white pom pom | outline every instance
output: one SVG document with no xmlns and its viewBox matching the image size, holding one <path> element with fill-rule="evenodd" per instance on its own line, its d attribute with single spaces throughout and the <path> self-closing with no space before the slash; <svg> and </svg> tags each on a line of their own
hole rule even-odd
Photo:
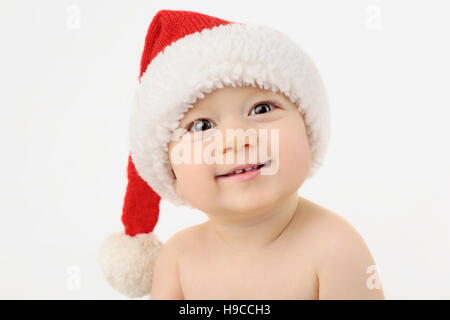
<svg viewBox="0 0 450 320">
<path fill-rule="evenodd" d="M 131 298 L 140 297 L 150 294 L 152 286 L 153 267 L 158 253 L 163 244 L 154 233 L 151 232 L 147 234 L 138 234 L 134 236 L 130 236 L 123 233 L 116 233 L 109 236 L 103 243 L 100 252 L 100 262 L 101 268 L 107 280 L 114 289 Z"/>
</svg>

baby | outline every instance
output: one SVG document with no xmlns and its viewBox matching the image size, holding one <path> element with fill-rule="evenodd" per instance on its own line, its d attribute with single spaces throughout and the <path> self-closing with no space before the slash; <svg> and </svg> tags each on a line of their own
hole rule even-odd
<svg viewBox="0 0 450 320">
<path fill-rule="evenodd" d="M 175 184 L 178 194 L 207 215 L 209 220 L 202 224 L 185 229 L 175 234 L 165 243 L 156 260 L 151 298 L 157 299 L 383 299 L 383 289 L 370 289 L 367 284 L 370 275 L 365 271 L 375 263 L 364 241 L 355 229 L 341 216 L 306 199 L 298 196 L 297 191 L 304 181 L 310 169 L 310 154 L 304 121 L 296 106 L 281 94 L 250 87 L 230 87 L 217 89 L 196 103 L 180 122 L 180 128 L 186 128 L 192 132 L 211 130 L 213 126 L 222 131 L 231 128 L 279 129 L 278 173 L 271 175 L 257 174 L 248 179 L 226 178 L 219 176 L 232 170 L 236 165 L 195 163 L 191 162 L 172 165 L 176 178 Z M 253 144 L 249 143 L 238 144 L 234 142 L 228 145 L 224 142 L 223 153 L 243 153 L 247 159 Z M 169 143 L 169 153 L 182 141 Z"/>
<path fill-rule="evenodd" d="M 161 10 L 154 17 L 148 31 L 141 63 L 140 85 L 135 96 L 130 122 L 130 152 L 128 170 L 128 184 L 122 218 L 126 232 L 113 235 L 102 245 L 101 262 L 106 278 L 117 290 L 131 297 L 149 294 L 151 299 L 384 299 L 384 294 L 374 260 L 362 237 L 352 225 L 338 214 L 300 196 L 298 190 L 323 162 L 328 136 L 328 105 L 324 86 L 316 68 L 306 53 L 284 35 L 269 27 L 231 22 L 196 12 Z M 159 213 L 159 202 L 162 197 L 177 205 L 187 205 L 206 213 L 208 221 L 179 231 L 162 244 L 153 232 Z"/>
</svg>

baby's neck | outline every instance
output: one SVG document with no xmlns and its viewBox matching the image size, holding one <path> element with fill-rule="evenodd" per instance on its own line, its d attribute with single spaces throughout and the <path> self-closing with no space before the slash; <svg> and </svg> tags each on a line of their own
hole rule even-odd
<svg viewBox="0 0 450 320">
<path fill-rule="evenodd" d="M 299 208 L 301 198 L 295 193 L 284 199 L 283 199 L 272 208 L 262 215 L 239 221 L 233 221 L 233 222 L 221 220 L 216 217 L 210 217 L 210 220 L 206 223 L 209 232 L 221 245 L 234 250 L 252 250 L 265 248 L 276 241 L 288 228 Z"/>
</svg>

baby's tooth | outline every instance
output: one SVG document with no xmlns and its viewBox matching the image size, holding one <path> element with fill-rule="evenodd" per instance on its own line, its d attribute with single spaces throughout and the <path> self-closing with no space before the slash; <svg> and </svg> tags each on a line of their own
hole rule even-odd
<svg viewBox="0 0 450 320">
<path fill-rule="evenodd" d="M 243 170 L 236 170 L 234 173 L 238 174 L 243 172 Z"/>
<path fill-rule="evenodd" d="M 254 168 L 250 167 L 243 170 L 247 171 L 246 172 L 251 170 Z"/>
</svg>

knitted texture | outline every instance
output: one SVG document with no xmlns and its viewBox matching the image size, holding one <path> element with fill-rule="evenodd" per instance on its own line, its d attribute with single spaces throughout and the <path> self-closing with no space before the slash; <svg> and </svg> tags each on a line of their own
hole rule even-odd
<svg viewBox="0 0 450 320">
<path fill-rule="evenodd" d="M 138 174 L 130 155 L 127 169 L 128 183 L 123 208 L 122 221 L 124 225 L 126 234 L 132 236 L 142 233 L 149 233 L 153 230 L 158 220 L 159 214 L 159 205 L 161 198 Z"/>
<path fill-rule="evenodd" d="M 203 29 L 230 23 L 231 22 L 219 18 L 195 12 L 179 10 L 160 10 L 154 17 L 148 29 L 145 41 L 146 44 L 144 48 L 141 60 L 139 80 L 144 72 L 146 71 L 147 67 L 154 57 L 166 47 L 186 35 L 201 31 Z"/>
</svg>

